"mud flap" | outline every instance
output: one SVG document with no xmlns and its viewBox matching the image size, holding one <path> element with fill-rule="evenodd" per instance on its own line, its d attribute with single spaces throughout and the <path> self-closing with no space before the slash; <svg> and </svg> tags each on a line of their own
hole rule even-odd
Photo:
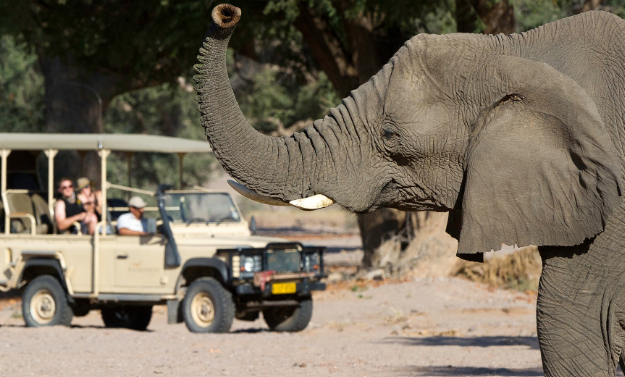
<svg viewBox="0 0 625 377">
<path fill-rule="evenodd" d="M 167 314 L 168 324 L 173 324 L 182 323 L 183 321 L 180 303 L 181 301 L 177 299 L 167 300 Z"/>
</svg>

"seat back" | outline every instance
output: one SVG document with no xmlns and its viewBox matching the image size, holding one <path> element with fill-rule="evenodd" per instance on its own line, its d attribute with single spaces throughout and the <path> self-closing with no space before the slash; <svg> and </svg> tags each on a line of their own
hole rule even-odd
<svg viewBox="0 0 625 377">
<path fill-rule="evenodd" d="M 8 208 L 10 214 L 17 213 L 26 213 L 35 216 L 31 199 L 29 195 L 24 193 L 7 193 Z M 11 218 L 11 233 L 26 233 L 30 232 L 31 224 L 27 218 Z"/>
<path fill-rule="evenodd" d="M 33 194 L 31 197 L 32 203 L 34 208 L 35 216 L 37 223 L 37 234 L 51 234 L 54 228 L 53 224 L 54 218 L 51 212 L 45 199 L 44 199 L 38 194 Z"/>
</svg>

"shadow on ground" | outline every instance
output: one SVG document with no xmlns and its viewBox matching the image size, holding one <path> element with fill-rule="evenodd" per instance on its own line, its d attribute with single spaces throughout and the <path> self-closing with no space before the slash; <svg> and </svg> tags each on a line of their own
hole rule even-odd
<svg viewBox="0 0 625 377">
<path fill-rule="evenodd" d="M 497 376 L 514 377 L 537 376 L 544 376 L 542 368 L 523 368 L 519 369 L 497 368 L 467 367 L 440 366 L 436 367 L 425 367 L 403 368 L 388 374 L 395 376 L 428 376 L 432 377 L 439 376 Z"/>
<path fill-rule="evenodd" d="M 516 337 L 512 336 L 489 336 L 467 337 L 457 337 L 435 336 L 433 337 L 393 337 L 385 338 L 384 343 L 395 343 L 410 346 L 449 346 L 472 347 L 490 347 L 513 346 L 526 346 L 532 349 L 539 349 L 537 337 L 521 336 Z"/>
</svg>

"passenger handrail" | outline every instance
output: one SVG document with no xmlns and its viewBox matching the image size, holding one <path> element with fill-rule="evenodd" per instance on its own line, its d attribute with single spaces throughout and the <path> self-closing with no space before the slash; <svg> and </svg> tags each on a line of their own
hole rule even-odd
<svg viewBox="0 0 625 377">
<path fill-rule="evenodd" d="M 72 224 L 77 230 L 77 235 L 83 235 L 81 227 L 81 223 L 77 221 Z"/>
<path fill-rule="evenodd" d="M 124 211 L 129 211 L 129 207 L 125 206 L 127 207 L 108 207 L 108 210 L 117 212 Z M 159 207 L 144 207 L 144 211 L 159 211 Z M 169 206 L 171 207 L 166 207 L 166 210 L 171 211 L 178 211 L 181 209 L 177 206 Z"/>
<path fill-rule="evenodd" d="M 124 191 L 134 192 L 142 194 L 152 196 L 152 198 L 155 194 L 154 192 L 146 190 L 138 189 L 126 186 L 121 185 L 113 184 L 109 182 L 106 182 L 106 186 L 107 188 L 111 188 L 118 189 Z"/>
<path fill-rule="evenodd" d="M 31 224 L 31 235 L 36 235 L 36 221 L 35 217 L 31 214 L 26 212 L 12 212 L 8 214 L 9 219 L 10 218 L 27 218 L 30 220 Z"/>
</svg>

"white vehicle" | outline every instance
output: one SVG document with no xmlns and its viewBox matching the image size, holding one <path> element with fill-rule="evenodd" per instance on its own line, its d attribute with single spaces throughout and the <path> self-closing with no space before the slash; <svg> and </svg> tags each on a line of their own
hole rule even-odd
<svg viewBox="0 0 625 377">
<path fill-rule="evenodd" d="M 93 309 L 100 309 L 105 326 L 144 330 L 150 322 L 153 305 L 166 304 L 169 323 L 185 322 L 189 330 L 195 332 L 228 332 L 235 317 L 242 320 L 255 320 L 261 311 L 268 326 L 276 331 L 300 331 L 306 327 L 312 315 L 311 291 L 326 289 L 320 280 L 323 276 L 323 248 L 252 235 L 236 204 L 227 192 L 214 192 L 203 189 L 175 190 L 161 184 L 156 193 L 107 182 L 106 161 L 110 151 L 177 153 L 181 158 L 187 153 L 210 152 L 209 143 L 161 136 L 108 134 L 0 134 L 2 229 L 0 236 L 0 290 L 19 289 L 23 292 L 23 316 L 27 326 L 69 325 L 73 316 L 83 316 Z M 107 199 L 107 210 L 94 235 L 57 233 L 53 219 L 54 158 L 59 150 L 96 151 L 101 158 L 102 196 Z M 157 205 L 144 209 L 156 233 L 145 236 L 122 236 L 114 233 L 116 218 L 129 209 L 123 198 L 106 198 L 109 187 L 155 196 Z M 33 151 L 43 151 L 48 158 L 47 186 L 37 175 L 36 155 Z"/>
</svg>

